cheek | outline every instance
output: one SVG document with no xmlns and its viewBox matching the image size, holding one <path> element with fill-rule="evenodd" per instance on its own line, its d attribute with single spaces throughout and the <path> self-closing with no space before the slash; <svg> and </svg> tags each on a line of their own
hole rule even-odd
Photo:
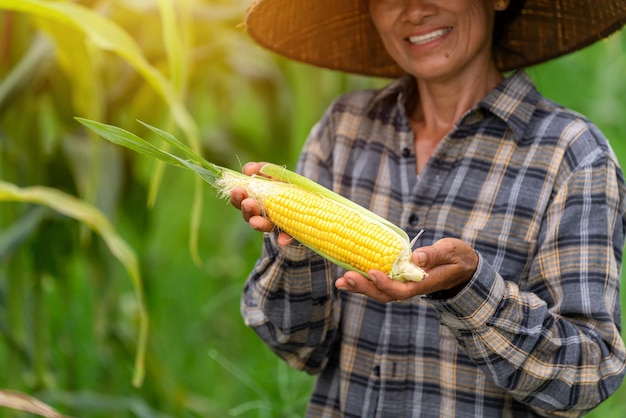
<svg viewBox="0 0 626 418">
<path fill-rule="evenodd" d="M 491 43 L 495 14 L 495 10 L 493 9 L 493 5 L 489 6 L 484 4 L 475 4 L 469 10 L 467 15 L 469 18 L 467 22 L 468 30 L 468 36 L 470 36 L 474 44 Z"/>
<path fill-rule="evenodd" d="M 388 19 L 384 19 L 379 16 L 372 19 L 374 26 L 386 49 L 389 53 L 393 55 L 393 50 L 398 48 L 394 47 L 395 43 L 395 38 L 393 34 L 393 25 L 392 21 Z"/>
<path fill-rule="evenodd" d="M 374 2 L 370 2 L 370 18 L 374 26 L 380 35 L 382 36 L 385 31 L 385 20 L 383 14 L 379 12 L 379 8 L 375 5 L 371 4 Z"/>
<path fill-rule="evenodd" d="M 490 26 L 485 19 L 485 15 L 473 14 L 470 19 L 466 20 L 463 25 L 459 27 L 459 35 L 457 38 L 457 42 L 461 51 L 464 51 L 469 54 L 474 54 L 486 47 L 491 48 L 491 39 Z"/>
<path fill-rule="evenodd" d="M 397 22 L 399 13 L 401 13 L 401 9 L 399 9 L 392 4 L 383 2 L 380 0 L 370 0 L 369 7 L 370 18 L 374 26 L 379 34 L 383 39 L 391 37 L 396 22 Z"/>
</svg>

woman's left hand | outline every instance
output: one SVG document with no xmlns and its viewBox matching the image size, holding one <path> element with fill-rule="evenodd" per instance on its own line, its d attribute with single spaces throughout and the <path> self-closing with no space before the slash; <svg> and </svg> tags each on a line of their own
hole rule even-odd
<svg viewBox="0 0 626 418">
<path fill-rule="evenodd" d="M 414 251 L 412 255 L 413 262 L 422 268 L 428 273 L 428 277 L 420 282 L 403 282 L 392 280 L 383 272 L 376 270 L 369 271 L 370 280 L 355 272 L 348 272 L 336 281 L 336 288 L 350 292 L 362 294 L 384 303 L 398 301 L 403 301 L 418 295 L 430 294 L 436 292 L 446 291 L 451 296 L 456 295 L 470 280 L 478 267 L 478 256 L 470 245 L 461 240 L 450 238 L 445 238 L 438 241 L 433 245 L 419 248 Z"/>
</svg>

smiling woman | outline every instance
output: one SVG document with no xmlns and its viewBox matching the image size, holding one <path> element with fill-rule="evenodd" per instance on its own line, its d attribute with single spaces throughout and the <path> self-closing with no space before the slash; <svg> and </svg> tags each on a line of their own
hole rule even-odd
<svg viewBox="0 0 626 418">
<path fill-rule="evenodd" d="M 480 73 L 486 86 L 482 89 L 474 89 L 480 98 L 500 81 L 501 76 L 492 57 L 492 34 L 495 10 L 506 10 L 507 4 L 504 0 L 486 8 L 484 0 L 460 0 L 441 2 L 416 2 L 377 0 L 371 0 L 369 4 L 372 21 L 389 55 L 405 72 L 414 76 L 419 80 L 449 78 L 459 72 L 463 72 L 473 79 Z"/>
<path fill-rule="evenodd" d="M 396 282 L 382 271 L 348 272 L 324 262 L 265 218 L 259 202 L 244 190 L 233 191 L 231 199 L 250 226 L 265 233 L 263 251 L 244 288 L 242 310 L 246 324 L 255 329 L 264 342 L 293 367 L 319 375 L 307 412 L 310 417 L 418 416 L 422 417 L 579 416 L 594 408 L 616 390 L 626 374 L 626 350 L 620 335 L 621 314 L 619 286 L 626 229 L 626 187 L 622 170 L 606 138 L 590 120 L 543 97 L 521 68 L 576 50 L 620 28 L 626 21 L 626 1 L 494 0 L 261 0 L 253 2 L 246 17 L 247 31 L 263 45 L 289 57 L 323 67 L 369 75 L 399 77 L 383 89 L 352 92 L 338 97 L 311 132 L 299 160 L 297 171 L 397 224 L 411 237 L 421 228 L 411 260 L 428 274 L 421 282 Z M 244 174 L 257 175 L 262 164 L 245 164 Z"/>
<path fill-rule="evenodd" d="M 255 0 L 250 5 L 246 18 L 248 33 L 260 44 L 289 58 L 326 68 L 330 68 L 352 73 L 386 77 L 396 77 L 404 73 L 387 53 L 370 20 L 368 0 L 321 0 L 314 4 L 305 3 L 301 4 L 288 0 Z M 626 21 L 626 0 L 577 1 L 511 0 L 505 11 L 498 12 L 494 32 L 494 49 L 496 64 L 503 71 L 534 65 L 577 50 L 607 36 L 620 28 Z M 386 3 L 409 3 L 404 0 L 390 0 Z M 333 11 L 332 17 L 328 17 L 328 9 Z M 318 48 L 319 43 L 326 46 L 322 49 Z"/>
</svg>

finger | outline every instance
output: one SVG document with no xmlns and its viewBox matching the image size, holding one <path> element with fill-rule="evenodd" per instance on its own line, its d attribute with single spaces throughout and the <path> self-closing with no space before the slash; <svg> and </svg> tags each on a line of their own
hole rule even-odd
<svg viewBox="0 0 626 418">
<path fill-rule="evenodd" d="M 268 163 L 264 162 L 247 162 L 243 167 L 242 172 L 245 174 L 250 176 L 255 175 L 259 175 L 262 167 Z"/>
<path fill-rule="evenodd" d="M 274 224 L 265 217 L 262 214 L 258 204 L 256 200 L 251 198 L 247 198 L 242 201 L 241 205 L 241 209 L 242 215 L 245 221 L 248 222 L 253 229 L 263 232 L 269 232 L 273 230 Z"/>
<path fill-rule="evenodd" d="M 422 247 L 414 251 L 412 255 L 412 260 L 415 264 L 424 269 L 427 269 L 442 265 L 448 264 L 450 263 L 449 256 L 449 252 L 444 248 L 445 244 L 438 246 L 440 247 L 430 246 Z"/>
<path fill-rule="evenodd" d="M 472 247 L 460 239 L 444 238 L 429 246 L 420 248 L 413 252 L 412 259 L 418 265 L 428 271 L 429 275 L 422 283 L 428 283 L 431 287 L 425 293 L 430 293 L 434 291 L 449 289 L 460 286 L 469 281 L 476 271 L 478 263 L 478 256 Z"/>
<path fill-rule="evenodd" d="M 281 246 L 285 246 L 290 244 L 294 242 L 295 241 L 293 237 L 286 233 L 281 231 L 278 235 L 277 240 L 278 244 Z"/>
<path fill-rule="evenodd" d="M 259 207 L 258 203 L 255 199 L 247 197 L 241 201 L 240 206 L 241 211 L 243 217 L 246 222 L 249 222 L 252 217 L 261 215 L 261 211 Z"/>
<path fill-rule="evenodd" d="M 259 215 L 255 215 L 250 218 L 248 222 L 252 228 L 258 231 L 263 232 L 270 232 L 274 229 L 274 225 L 264 217 Z"/>
<path fill-rule="evenodd" d="M 420 248 L 413 252 L 412 257 L 414 263 L 424 268 L 429 268 L 437 266 L 454 264 L 459 265 L 469 265 L 476 260 L 475 250 L 462 240 L 451 238 L 442 238 L 433 245 Z"/>
<path fill-rule="evenodd" d="M 240 187 L 236 187 L 231 191 L 230 200 L 231 204 L 236 208 L 241 211 L 241 205 L 242 201 L 248 197 L 247 193 L 245 189 Z"/>
<path fill-rule="evenodd" d="M 423 292 L 422 288 L 424 288 L 424 283 L 408 281 L 409 282 L 404 282 L 396 280 L 392 280 L 388 275 L 378 270 L 370 270 L 368 274 L 372 282 L 379 292 L 386 295 L 394 301 L 403 301 Z"/>
<path fill-rule="evenodd" d="M 348 272 L 342 277 L 337 280 L 335 284 L 337 288 L 352 293 L 362 294 L 383 303 L 395 301 L 396 299 L 383 293 L 377 288 L 373 282 L 362 275 L 358 273 L 350 271 Z"/>
</svg>

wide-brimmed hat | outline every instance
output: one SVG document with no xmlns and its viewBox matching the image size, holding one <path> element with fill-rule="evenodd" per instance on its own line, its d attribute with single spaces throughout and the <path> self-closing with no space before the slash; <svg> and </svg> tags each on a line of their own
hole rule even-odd
<svg viewBox="0 0 626 418">
<path fill-rule="evenodd" d="M 248 8 L 244 21 L 248 34 L 262 46 L 291 59 L 322 67 L 346 72 L 374 76 L 395 77 L 405 73 L 389 56 L 369 16 L 369 0 L 254 0 Z M 626 23 L 626 0 L 526 0 L 520 14 L 509 24 L 501 39 L 494 47 L 494 54 L 497 66 L 503 71 L 526 67 L 552 59 L 580 49 L 615 32 Z"/>
</svg>

